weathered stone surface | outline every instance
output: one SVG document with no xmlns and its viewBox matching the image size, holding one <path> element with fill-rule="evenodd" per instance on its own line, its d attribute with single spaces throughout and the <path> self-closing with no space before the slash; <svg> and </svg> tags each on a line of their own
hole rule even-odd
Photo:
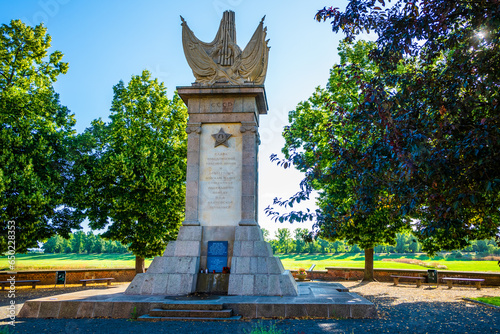
<svg viewBox="0 0 500 334">
<path fill-rule="evenodd" d="M 235 273 L 240 274 L 247 274 L 251 272 L 250 267 L 250 257 L 238 257 L 240 258 L 235 258 L 237 259 L 235 264 L 236 264 L 234 269 L 236 270 Z M 233 260 L 235 259 L 233 256 Z"/>
<path fill-rule="evenodd" d="M 19 311 L 18 317 L 23 318 L 37 318 L 39 313 L 40 307 L 40 302 L 34 301 L 26 301 L 23 306 L 23 307 L 20 312 Z"/>
<path fill-rule="evenodd" d="M 258 257 L 258 262 L 257 273 L 262 274 L 268 274 L 267 263 L 268 259 L 264 257 Z"/>
<path fill-rule="evenodd" d="M 264 296 L 268 294 L 268 285 L 269 281 L 267 275 L 259 274 L 260 275 L 255 275 L 254 287 L 254 291 L 253 295 L 262 296 Z"/>
<path fill-rule="evenodd" d="M 356 305 L 356 307 L 351 307 L 350 310 L 350 316 L 355 319 L 364 318 L 376 318 L 377 316 L 377 311 L 373 304 L 368 304 L 364 305 Z"/>
<path fill-rule="evenodd" d="M 341 304 L 332 304 L 328 306 L 328 308 L 329 318 L 333 318 L 337 319 L 341 318 L 343 319 L 350 318 L 351 316 L 351 310 L 349 305 Z"/>
<path fill-rule="evenodd" d="M 202 239 L 202 234 L 203 228 L 200 226 L 181 226 L 178 235 L 177 240 L 182 241 L 201 241 Z"/>
<path fill-rule="evenodd" d="M 286 307 L 285 313 L 285 317 L 295 318 L 295 317 L 299 318 L 306 317 L 307 315 L 307 310 L 305 305 L 303 304 L 287 304 Z"/>
<path fill-rule="evenodd" d="M 289 271 L 285 271 L 284 273 L 279 276 L 280 282 L 281 295 L 288 296 L 293 296 L 297 295 L 297 285 L 293 277 Z"/>
<path fill-rule="evenodd" d="M 197 241 L 176 241 L 176 245 L 175 249 L 174 256 L 179 257 L 185 257 L 185 256 L 189 257 L 193 256 L 197 257 L 200 256 L 200 252 L 201 242 Z"/>
<path fill-rule="evenodd" d="M 241 241 L 234 241 L 233 248 L 233 257 L 237 257 L 242 256 L 241 249 Z"/>
<path fill-rule="evenodd" d="M 285 316 L 285 304 L 257 304 L 256 318 L 284 318 Z"/>
<path fill-rule="evenodd" d="M 78 310 L 76 318 L 91 318 L 93 314 L 93 311 L 95 306 L 95 302 L 82 302 Z"/>
<path fill-rule="evenodd" d="M 166 295 L 168 281 L 169 275 L 157 274 L 159 275 L 155 275 L 155 279 L 154 280 L 151 294 L 156 295 Z"/>
<path fill-rule="evenodd" d="M 242 176 L 241 167 L 242 155 L 241 140 L 242 136 L 239 130 L 239 124 L 221 123 L 223 124 L 202 124 L 203 131 L 201 135 L 199 194 L 199 221 L 202 226 L 235 226 L 241 217 L 241 180 Z M 214 146 L 216 142 L 213 136 L 220 132 L 221 128 L 225 134 L 232 134 L 226 143 L 229 146 L 221 145 Z"/>
<path fill-rule="evenodd" d="M 275 257 L 271 257 L 267 259 L 267 272 L 270 274 L 280 274 L 284 271 L 281 270 L 280 264 L 281 262 L 279 258 Z"/>
<path fill-rule="evenodd" d="M 254 244 L 254 256 L 263 257 L 272 257 L 273 255 L 271 246 L 267 242 L 263 241 L 255 241 Z"/>
<path fill-rule="evenodd" d="M 166 294 L 169 295 L 179 295 L 180 293 L 181 287 L 182 275 L 180 274 L 169 274 L 167 290 L 166 289 Z"/>
<path fill-rule="evenodd" d="M 163 256 L 174 256 L 175 252 L 175 248 L 176 242 L 174 241 L 170 241 L 167 245 L 167 246 L 164 252 Z"/>
<path fill-rule="evenodd" d="M 255 282 L 254 281 L 255 275 L 242 275 L 243 279 L 242 287 L 240 295 L 253 295 L 254 291 L 254 286 Z"/>
<path fill-rule="evenodd" d="M 59 301 L 55 301 L 53 302 L 47 303 L 43 303 L 43 305 L 41 306 L 39 311 L 38 318 L 57 318 L 59 315 L 60 308 L 61 306 L 61 302 Z"/>
<path fill-rule="evenodd" d="M 269 282 L 268 285 L 268 291 L 267 295 L 281 295 L 280 282 L 279 275 L 275 274 L 268 275 L 268 277 Z"/>
<path fill-rule="evenodd" d="M 113 312 L 114 304 L 116 303 L 108 302 L 97 302 L 95 305 L 93 312 L 93 318 L 110 318 L 113 316 Z"/>
<path fill-rule="evenodd" d="M 175 257 L 171 258 L 172 266 L 171 264 L 170 270 L 171 268 L 170 273 L 188 274 L 197 274 L 199 270 L 199 262 L 200 258 L 198 257 L 189 257 L 185 256 L 187 257 Z"/>
<path fill-rule="evenodd" d="M 134 294 L 139 294 L 141 293 L 142 285 L 143 285 L 146 274 L 137 274 L 129 285 L 125 292 L 125 294 L 136 295 Z"/>
<path fill-rule="evenodd" d="M 79 301 L 62 301 L 61 304 L 61 309 L 60 307 L 58 318 L 76 318 L 80 303 Z M 112 305 L 108 306 L 112 309 Z"/>
<path fill-rule="evenodd" d="M 115 302 L 114 304 L 112 318 L 119 319 L 127 319 L 131 318 L 134 305 L 134 303 L 128 302 Z"/>
<path fill-rule="evenodd" d="M 157 274 L 148 274 L 150 275 L 146 275 L 143 283 L 142 286 L 140 294 L 147 295 L 152 294 L 153 286 L 155 278 L 159 275 Z"/>
<path fill-rule="evenodd" d="M 243 276 L 241 275 L 235 274 L 231 274 L 229 278 L 228 296 L 229 295 L 239 295 L 242 288 L 243 282 Z"/>
<path fill-rule="evenodd" d="M 320 304 L 304 304 L 306 311 L 307 317 L 322 318 L 328 318 L 329 316 L 328 308 L 326 305 Z"/>
<path fill-rule="evenodd" d="M 181 277 L 180 294 L 188 294 L 194 292 L 196 288 L 196 281 L 197 275 L 186 274 L 182 274 Z"/>
<path fill-rule="evenodd" d="M 254 256 L 254 242 L 252 241 L 241 241 L 241 256 L 247 257 L 251 257 Z"/>
<path fill-rule="evenodd" d="M 167 257 L 161 257 L 159 256 L 154 258 L 147 271 L 149 275 L 150 274 L 165 273 L 167 272 L 167 262 L 169 258 Z"/>
<path fill-rule="evenodd" d="M 237 226 L 235 232 L 235 240 L 240 241 L 263 241 L 262 233 L 259 226 Z"/>
</svg>

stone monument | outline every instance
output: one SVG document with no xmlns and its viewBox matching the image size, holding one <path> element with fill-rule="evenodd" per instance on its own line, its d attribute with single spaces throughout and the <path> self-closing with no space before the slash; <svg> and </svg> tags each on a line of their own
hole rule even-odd
<svg viewBox="0 0 500 334">
<path fill-rule="evenodd" d="M 269 49 L 263 18 L 245 49 L 241 51 L 236 42 L 235 16 L 233 11 L 225 11 L 216 38 L 210 43 L 205 43 L 197 39 L 182 17 L 182 39 L 185 56 L 197 81 L 188 87 L 177 87 L 178 93 L 188 107 L 189 119 L 187 128 L 188 140 L 186 195 L 186 216 L 176 241 L 170 242 L 163 255 L 154 259 L 146 273 L 137 275 L 125 293 L 147 295 L 183 295 L 200 291 L 199 282 L 206 282 L 209 275 L 219 275 L 227 280 L 226 291 L 230 295 L 297 296 L 297 286 L 290 272 L 285 270 L 279 258 L 273 256 L 271 246 L 264 240 L 257 221 L 259 116 L 267 113 L 267 101 L 263 84 L 266 76 Z"/>
</svg>

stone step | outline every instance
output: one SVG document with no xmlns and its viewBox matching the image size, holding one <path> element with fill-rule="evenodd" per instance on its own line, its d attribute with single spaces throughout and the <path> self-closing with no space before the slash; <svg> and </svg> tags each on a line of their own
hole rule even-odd
<svg viewBox="0 0 500 334">
<path fill-rule="evenodd" d="M 148 315 L 144 315 L 137 318 L 138 321 L 147 321 L 151 322 L 168 321 L 236 321 L 241 319 L 241 316 L 234 316 L 227 318 L 202 318 L 180 317 L 156 317 Z"/>
<path fill-rule="evenodd" d="M 200 303 L 196 304 L 192 304 L 186 303 L 187 304 L 177 303 L 165 303 L 160 306 L 164 310 L 211 310 L 215 311 L 219 310 L 223 310 L 223 304 L 217 303 L 219 304 L 208 303 L 204 304 Z"/>
<path fill-rule="evenodd" d="M 154 309 L 149 311 L 149 315 L 153 317 L 172 317 L 191 318 L 189 317 L 196 318 L 230 318 L 232 315 L 232 309 L 218 310 L 179 310 L 171 309 L 167 310 L 163 309 Z"/>
</svg>

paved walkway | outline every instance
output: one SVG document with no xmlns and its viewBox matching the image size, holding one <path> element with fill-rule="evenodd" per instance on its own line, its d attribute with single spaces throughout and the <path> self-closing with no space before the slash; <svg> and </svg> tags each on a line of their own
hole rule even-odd
<svg viewBox="0 0 500 334">
<path fill-rule="evenodd" d="M 418 289 L 411 285 L 395 287 L 388 283 L 379 283 L 361 284 L 354 282 L 341 283 L 376 304 L 380 315 L 379 319 L 354 320 L 350 319 L 340 320 L 263 320 L 217 323 L 209 322 L 173 322 L 147 323 L 129 320 L 91 319 L 66 320 L 62 319 L 19 319 L 12 333 L 67 333 L 71 334 L 90 333 L 194 333 L 249 333 L 253 328 L 274 326 L 285 333 L 309 334 L 324 333 L 484 333 L 500 333 L 500 310 L 462 300 L 459 296 L 480 295 L 500 295 L 500 288 L 484 288 L 478 291 L 471 287 L 459 287 L 449 290 L 445 287 L 425 287 Z"/>
</svg>

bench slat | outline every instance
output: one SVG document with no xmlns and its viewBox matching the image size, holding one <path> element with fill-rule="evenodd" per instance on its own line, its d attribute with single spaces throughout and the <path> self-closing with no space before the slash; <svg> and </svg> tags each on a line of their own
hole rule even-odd
<svg viewBox="0 0 500 334">
<path fill-rule="evenodd" d="M 0 281 L 0 286 L 1 284 L 2 288 L 1 290 L 5 290 L 5 286 L 11 284 L 11 282 L 14 282 L 15 286 L 16 285 L 20 283 L 26 283 L 31 284 L 33 289 L 37 288 L 36 287 L 36 284 L 40 282 L 40 280 L 16 280 L 12 281 Z"/>
<path fill-rule="evenodd" d="M 410 279 L 425 280 L 425 277 L 415 276 L 403 276 L 391 275 L 392 278 L 405 278 Z"/>
<path fill-rule="evenodd" d="M 459 281 L 471 281 L 476 282 L 476 281 L 480 282 L 484 282 L 486 280 L 484 279 L 465 278 L 450 278 L 444 277 L 446 278 L 442 278 L 442 280 Z"/>
<path fill-rule="evenodd" d="M 82 286 L 86 287 L 87 282 L 90 282 L 105 281 L 109 287 L 111 284 L 111 280 L 114 280 L 114 278 L 94 278 L 92 279 L 83 279 L 79 281 L 82 282 Z"/>
<path fill-rule="evenodd" d="M 27 283 L 40 282 L 40 280 L 15 280 L 16 285 L 18 283 Z M 11 281 L 0 281 L 0 284 L 5 284 L 9 283 L 9 285 Z"/>
</svg>

